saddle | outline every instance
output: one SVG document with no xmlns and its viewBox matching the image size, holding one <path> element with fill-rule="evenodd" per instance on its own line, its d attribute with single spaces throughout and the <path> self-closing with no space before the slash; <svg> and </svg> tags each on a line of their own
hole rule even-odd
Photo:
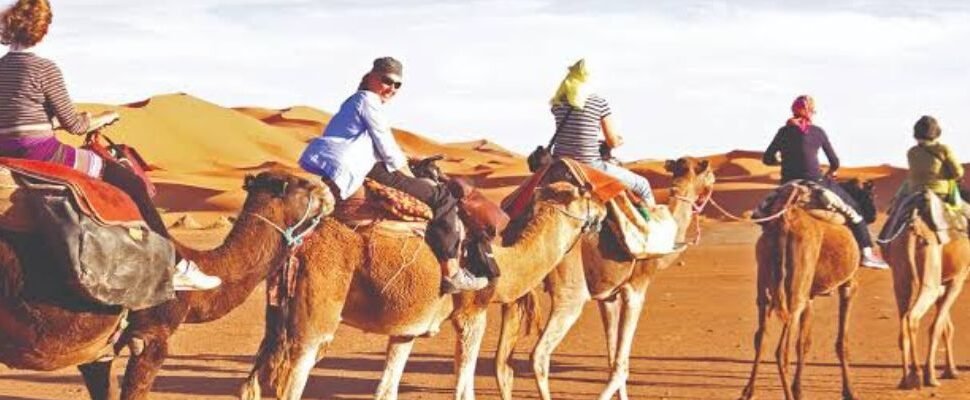
<svg viewBox="0 0 970 400">
<path fill-rule="evenodd" d="M 896 201 L 891 208 L 886 222 L 879 234 L 880 240 L 889 240 L 915 217 L 922 218 L 935 233 L 940 243 L 945 244 L 949 242 L 952 234 L 965 234 L 970 226 L 967 216 L 963 214 L 962 210 L 950 207 L 937 195 L 930 191 L 926 190 L 910 194 Z"/>
<path fill-rule="evenodd" d="M 835 194 L 823 186 L 815 182 L 806 180 L 793 180 L 768 193 L 765 198 L 755 209 L 752 215 L 753 219 L 765 218 L 777 215 L 789 207 L 798 207 L 804 209 L 812 217 L 832 224 L 843 225 L 847 222 L 845 216 L 835 210 L 832 206 Z M 764 224 L 770 221 L 763 221 L 759 224 Z"/>
<path fill-rule="evenodd" d="M 660 205 L 651 211 L 650 220 L 645 219 L 636 209 L 632 200 L 635 195 L 629 192 L 623 183 L 604 172 L 568 158 L 561 158 L 539 170 L 503 200 L 501 204 L 508 214 L 514 218 L 521 216 L 528 208 L 535 190 L 539 185 L 564 180 L 574 182 L 587 189 L 596 200 L 605 204 L 608 211 L 606 219 L 608 226 L 621 246 L 633 259 L 648 259 L 660 257 L 675 251 L 677 227 L 676 222 L 666 206 Z"/>
<path fill-rule="evenodd" d="M 18 237 L 38 237 L 45 245 L 46 254 L 36 255 L 37 247 L 17 248 L 18 258 L 29 268 L 51 270 L 31 275 L 46 277 L 60 276 L 70 294 L 94 304 L 120 306 L 136 310 L 157 305 L 174 297 L 171 281 L 175 255 L 174 247 L 169 240 L 151 231 L 142 219 L 137 207 L 125 193 L 113 186 L 62 165 L 32 160 L 0 158 L 0 229 Z"/>
<path fill-rule="evenodd" d="M 479 276 L 498 277 L 500 273 L 492 255 L 491 242 L 508 224 L 509 218 L 499 207 L 487 199 L 471 185 L 459 179 L 446 177 L 434 163 L 440 156 L 419 161 L 413 168 L 416 175 L 439 185 L 445 185 L 458 200 L 458 213 L 465 232 L 462 248 L 462 261 L 467 269 Z M 366 178 L 363 187 L 349 197 L 336 205 L 334 216 L 343 223 L 355 229 L 366 228 L 377 234 L 396 237 L 407 236 L 424 236 L 429 222 L 433 216 L 431 208 L 426 204 L 406 193 Z"/>
</svg>

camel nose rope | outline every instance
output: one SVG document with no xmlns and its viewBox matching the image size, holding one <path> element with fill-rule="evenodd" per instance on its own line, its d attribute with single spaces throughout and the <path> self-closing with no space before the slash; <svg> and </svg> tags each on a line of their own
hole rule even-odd
<svg viewBox="0 0 970 400">
<path fill-rule="evenodd" d="M 258 218 L 280 232 L 286 242 L 288 247 L 292 248 L 301 245 L 305 236 L 312 232 L 319 224 L 322 218 L 319 214 L 310 219 L 310 211 L 312 208 L 312 201 L 308 201 L 306 209 L 302 218 L 293 225 L 284 229 L 267 218 L 257 213 L 247 213 Z M 304 230 L 297 233 L 296 230 L 305 223 L 309 219 L 311 223 Z"/>
</svg>

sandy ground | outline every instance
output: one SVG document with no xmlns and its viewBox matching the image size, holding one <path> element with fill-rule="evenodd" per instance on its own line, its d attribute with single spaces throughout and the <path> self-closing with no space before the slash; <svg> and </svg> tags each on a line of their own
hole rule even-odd
<svg viewBox="0 0 970 400">
<path fill-rule="evenodd" d="M 755 327 L 753 242 L 759 231 L 751 224 L 708 222 L 701 245 L 688 251 L 685 264 L 661 272 L 648 295 L 648 305 L 640 324 L 631 361 L 630 395 L 636 399 L 736 399 L 746 382 L 752 355 L 751 337 Z M 172 353 L 155 384 L 153 399 L 231 399 L 247 372 L 261 336 L 263 291 L 261 287 L 245 304 L 221 320 L 203 325 L 184 325 L 174 338 Z M 902 392 L 894 389 L 899 378 L 896 315 L 889 272 L 861 271 L 861 290 L 852 317 L 851 342 L 854 386 L 862 399 L 970 399 L 970 378 L 945 382 L 941 388 Z M 303 397 L 309 399 L 370 399 L 381 374 L 385 338 L 342 327 L 324 360 L 317 365 Z M 595 399 L 607 376 L 604 339 L 596 307 L 592 303 L 554 356 L 551 385 L 556 399 Z M 437 338 L 418 340 L 401 384 L 401 399 L 450 399 L 453 381 L 451 356 L 455 340 L 450 326 Z M 840 399 L 840 375 L 834 350 L 837 297 L 818 298 L 814 342 L 805 379 L 806 399 Z M 0 370 L 0 400 L 73 399 L 86 398 L 80 378 L 73 368 L 47 373 Z M 492 373 L 497 336 L 497 306 L 489 312 L 489 330 L 484 343 L 476 383 L 479 398 L 498 398 Z M 968 297 L 964 295 L 954 308 L 959 364 L 966 375 L 970 367 Z M 527 357 L 535 337 L 519 344 L 515 398 L 537 398 Z M 760 381 L 760 398 L 781 398 L 775 365 L 765 364 Z M 226 230 L 176 231 L 181 239 L 215 246 Z M 770 337 L 767 361 L 773 362 L 774 335 Z"/>
<path fill-rule="evenodd" d="M 685 265 L 662 271 L 648 294 L 648 305 L 640 324 L 632 360 L 629 392 L 635 399 L 735 399 L 745 384 L 753 352 L 751 342 L 756 323 L 753 244 L 759 232 L 755 225 L 717 222 L 706 218 L 703 244 L 687 252 Z M 185 94 L 171 94 L 125 105 L 84 105 L 85 111 L 117 110 L 123 118 L 106 132 L 112 139 L 135 146 L 156 169 L 151 174 L 161 192 L 154 200 L 171 222 L 188 211 L 203 228 L 219 217 L 238 212 L 245 196 L 241 183 L 244 175 L 272 167 L 297 171 L 296 162 L 307 141 L 321 132 L 331 114 L 305 106 L 276 110 L 255 107 L 225 108 Z M 185 326 L 174 336 L 171 355 L 154 387 L 154 399 L 231 399 L 248 369 L 262 333 L 262 287 L 238 309 L 221 320 L 205 325 Z M 970 381 L 945 382 L 943 388 L 913 392 L 895 391 L 898 375 L 897 322 L 889 272 L 862 271 L 862 289 L 852 319 L 851 343 L 856 392 L 865 399 L 970 398 Z M 528 175 L 523 157 L 485 140 L 445 144 L 411 132 L 395 129 L 395 138 L 410 157 L 446 156 L 439 164 L 447 173 L 467 178 L 493 200 L 499 200 Z M 328 354 L 314 371 L 304 397 L 310 399 L 370 399 L 382 370 L 385 338 L 342 327 Z M 557 399 L 594 399 L 607 379 L 605 344 L 596 307 L 592 303 L 554 356 L 551 386 Z M 718 176 L 714 199 L 738 215 L 752 209 L 777 182 L 778 169 L 761 165 L 761 152 L 735 151 L 705 156 Z M 419 340 L 402 381 L 401 399 L 449 399 L 453 382 L 451 356 L 454 346 L 454 332 L 447 326 L 439 337 Z M 817 303 L 815 341 L 805 382 L 806 399 L 840 398 L 840 375 L 834 350 L 837 298 L 821 298 Z M 75 399 L 86 398 L 79 375 L 73 369 L 44 373 L 0 369 L 0 400 Z M 492 374 L 497 336 L 497 307 L 493 307 L 475 384 L 480 398 L 497 398 L 496 386 Z M 881 211 L 906 174 L 900 169 L 885 165 L 842 169 L 842 175 L 875 179 Z M 528 357 L 534 338 L 520 341 L 516 398 L 536 398 Z M 660 160 L 642 160 L 627 165 L 650 179 L 661 200 L 670 181 Z M 183 241 L 214 247 L 227 232 L 225 228 L 174 231 Z M 781 397 L 774 365 L 765 365 L 760 382 L 762 398 Z M 966 296 L 953 309 L 957 329 L 970 327 Z M 968 348 L 970 334 L 957 331 L 957 348 Z M 970 349 L 957 354 L 964 371 L 968 368 Z M 75 144 L 81 139 L 64 135 L 62 139 Z M 768 338 L 769 354 L 773 354 L 774 336 Z M 717 217 L 711 207 L 705 216 Z"/>
</svg>

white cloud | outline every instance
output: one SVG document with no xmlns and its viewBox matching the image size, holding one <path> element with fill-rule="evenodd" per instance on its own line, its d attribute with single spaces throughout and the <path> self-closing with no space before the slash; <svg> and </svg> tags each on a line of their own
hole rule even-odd
<svg viewBox="0 0 970 400">
<path fill-rule="evenodd" d="M 924 112 L 939 116 L 947 139 L 956 149 L 970 148 L 970 117 L 962 110 L 969 102 L 970 58 L 962 49 L 970 38 L 969 8 L 960 2 L 850 1 L 787 2 L 767 1 L 617 1 L 593 3 L 574 1 L 338 1 L 282 0 L 278 1 L 178 0 L 162 2 L 114 0 L 55 1 L 55 23 L 50 37 L 38 51 L 60 62 L 75 98 L 83 101 L 126 102 L 165 92 L 184 91 L 226 105 L 257 105 L 275 107 L 306 104 L 334 111 L 376 56 L 393 55 L 405 61 L 405 87 L 390 108 L 399 125 L 445 141 L 484 137 L 524 152 L 547 140 L 553 129 L 546 102 L 570 62 L 588 56 L 602 94 L 609 99 L 628 143 L 618 154 L 624 158 L 656 158 L 764 147 L 788 114 L 788 104 L 796 94 L 813 93 L 820 103 L 819 124 L 828 130 L 843 160 L 850 164 L 903 163 L 912 124 Z"/>
</svg>

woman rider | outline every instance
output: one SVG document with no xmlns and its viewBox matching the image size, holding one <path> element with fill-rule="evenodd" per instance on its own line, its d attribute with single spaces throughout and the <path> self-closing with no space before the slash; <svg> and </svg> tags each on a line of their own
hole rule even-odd
<svg viewBox="0 0 970 400">
<path fill-rule="evenodd" d="M 458 265 L 460 239 L 457 201 L 446 188 L 415 177 L 408 166 L 406 157 L 396 142 L 384 113 L 384 105 L 394 97 L 402 84 L 403 65 L 391 56 L 375 59 L 372 68 L 363 78 L 356 92 L 343 102 L 339 110 L 328 123 L 322 135 L 311 142 L 301 156 L 299 163 L 307 171 L 322 176 L 329 186 L 338 190 L 341 199 L 347 199 L 361 188 L 365 177 L 407 193 L 430 206 L 434 212 L 425 238 L 439 260 L 443 276 L 441 289 L 445 293 L 479 290 L 488 285 L 488 279 L 476 277 Z"/>
<path fill-rule="evenodd" d="M 38 160 L 65 165 L 116 186 L 128 194 L 137 205 L 142 216 L 152 230 L 166 238 L 170 236 L 141 179 L 129 169 L 112 160 L 105 160 L 90 151 L 63 144 L 54 135 L 55 123 L 76 135 L 82 135 L 118 120 L 118 113 L 110 112 L 95 116 L 77 112 L 66 90 L 60 70 L 54 62 L 33 54 L 30 49 L 45 37 L 52 19 L 52 13 L 48 0 L 19 0 L 0 15 L 0 43 L 10 46 L 10 51 L 0 58 L 0 156 Z M 220 278 L 203 274 L 194 262 L 179 256 L 173 280 L 175 290 L 204 290 L 218 287 L 221 283 Z"/>
<path fill-rule="evenodd" d="M 554 139 L 552 153 L 556 157 L 568 157 L 603 171 L 621 181 L 640 198 L 636 206 L 645 217 L 649 219 L 649 209 L 655 206 L 655 199 L 652 193 L 650 183 L 646 178 L 618 165 L 604 161 L 600 151 L 601 142 L 605 139 L 605 145 L 613 149 L 623 144 L 622 137 L 617 133 L 611 116 L 612 112 L 606 100 L 598 95 L 590 92 L 588 82 L 589 74 L 583 58 L 569 67 L 568 72 L 551 100 L 551 111 L 555 118 L 558 132 Z"/>
<path fill-rule="evenodd" d="M 795 99 L 791 107 L 793 115 L 778 131 L 763 156 L 763 162 L 769 166 L 781 165 L 781 184 L 798 179 L 818 182 L 837 195 L 836 204 L 831 204 L 835 209 L 845 216 L 849 227 L 862 251 L 862 265 L 873 269 L 888 269 L 888 265 L 872 249 L 872 241 L 867 224 L 857 210 L 858 206 L 852 197 L 830 179 L 839 168 L 839 160 L 830 143 L 824 130 L 811 122 L 815 112 L 815 102 L 810 96 L 802 95 Z M 823 176 L 817 154 L 820 149 L 824 152 L 829 163 L 828 171 Z M 837 200 L 842 200 L 840 205 Z"/>
<path fill-rule="evenodd" d="M 917 143 L 907 151 L 907 156 L 909 169 L 907 178 L 896 194 L 895 199 L 900 200 L 913 193 L 928 190 L 936 194 L 953 207 L 957 207 L 964 215 L 970 218 L 970 207 L 960 195 L 958 183 L 964 176 L 964 169 L 955 156 L 951 148 L 938 140 L 943 132 L 936 119 L 931 116 L 923 116 L 914 124 L 913 136 Z"/>
</svg>

